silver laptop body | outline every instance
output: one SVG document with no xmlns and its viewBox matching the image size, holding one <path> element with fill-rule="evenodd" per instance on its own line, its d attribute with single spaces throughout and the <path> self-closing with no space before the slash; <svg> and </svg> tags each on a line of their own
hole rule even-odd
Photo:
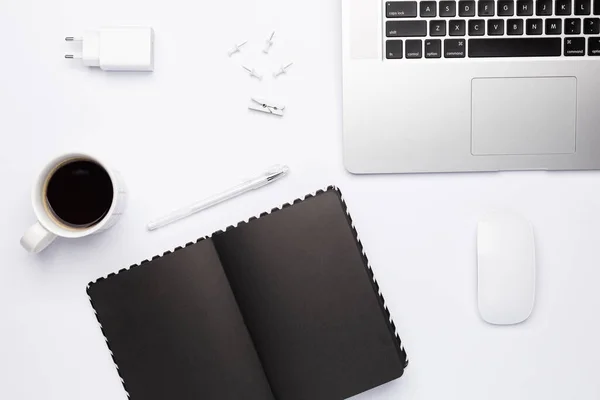
<svg viewBox="0 0 600 400">
<path fill-rule="evenodd" d="M 343 138 L 344 165 L 352 173 L 396 173 L 519 170 L 579 170 L 600 169 L 600 0 L 565 0 L 423 1 L 342 0 L 344 133 Z"/>
</svg>

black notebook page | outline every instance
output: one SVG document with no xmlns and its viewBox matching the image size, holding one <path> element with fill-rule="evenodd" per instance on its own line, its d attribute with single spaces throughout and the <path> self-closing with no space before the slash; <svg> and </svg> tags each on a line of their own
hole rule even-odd
<svg viewBox="0 0 600 400">
<path fill-rule="evenodd" d="M 127 392 L 132 400 L 162 400 L 166 399 L 193 400 L 203 399 L 210 400 L 275 400 L 243 321 L 211 240 L 207 239 L 156 258 L 152 261 L 89 285 L 88 292 Z"/>
<path fill-rule="evenodd" d="M 214 243 L 275 396 L 277 400 L 330 400 L 347 398 L 402 376 L 406 360 L 383 309 L 338 191 L 329 190 L 277 211 L 213 236 Z"/>
</svg>

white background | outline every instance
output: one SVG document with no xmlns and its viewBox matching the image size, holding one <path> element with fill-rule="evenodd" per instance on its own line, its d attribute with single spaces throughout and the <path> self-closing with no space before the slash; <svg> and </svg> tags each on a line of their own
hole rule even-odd
<svg viewBox="0 0 600 400">
<path fill-rule="evenodd" d="M 0 0 L 0 212 L 0 400 L 122 400 L 126 398 L 84 290 L 87 282 L 333 183 L 342 189 L 411 361 L 404 378 L 357 397 L 357 399 L 472 400 L 566 399 L 593 400 L 600 398 L 600 234 L 600 178 L 596 172 L 549 173 L 545 172 L 385 176 L 351 176 L 342 165 L 340 0 L 305 0 L 153 1 L 141 0 Z M 130 194 L 128 208 L 120 223 L 108 233 L 74 242 L 58 241 L 41 255 L 29 255 L 19 245 L 19 237 L 34 220 L 29 197 L 32 183 L 41 166 L 55 154 L 78 149 L 92 151 L 110 161 L 124 176 Z M 497 208 L 515 210 L 531 220 L 535 228 L 539 263 L 537 303 L 531 319 L 516 327 L 492 327 L 479 320 L 476 305 L 476 222 L 482 215 Z M 84 29 L 118 24 L 149 25 L 156 30 L 156 70 L 152 74 L 110 73 L 84 68 L 75 61 L 62 58 L 76 47 L 62 38 L 81 34 Z M 145 223 L 170 209 L 207 196 L 256 173 L 273 163 L 288 163 L 293 173 L 282 181 L 219 206 L 155 233 L 145 232 Z M 249 97 L 257 95 L 282 101 L 289 108 L 283 119 L 247 111 Z M 274 81 L 270 75 L 281 63 L 295 62 L 288 75 Z M 242 62 L 266 75 L 262 83 L 249 78 L 239 66 Z M 274 29 L 277 40 L 270 56 L 261 55 L 263 42 Z M 234 43 L 250 40 L 243 53 L 229 59 L 226 53 Z"/>
</svg>

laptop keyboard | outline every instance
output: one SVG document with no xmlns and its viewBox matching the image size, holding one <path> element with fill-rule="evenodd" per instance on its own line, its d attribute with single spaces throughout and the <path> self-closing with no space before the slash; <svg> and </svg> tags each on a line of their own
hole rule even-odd
<svg viewBox="0 0 600 400">
<path fill-rule="evenodd" d="M 488 58 L 507 57 L 596 57 L 600 57 L 600 0 L 502 0 L 426 1 L 386 1 L 385 8 L 386 59 Z"/>
</svg>

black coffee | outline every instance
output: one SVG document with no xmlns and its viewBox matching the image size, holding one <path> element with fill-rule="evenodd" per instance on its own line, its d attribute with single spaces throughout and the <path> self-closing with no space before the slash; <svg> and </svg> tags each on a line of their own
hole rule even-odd
<svg viewBox="0 0 600 400">
<path fill-rule="evenodd" d="M 105 169 L 94 161 L 76 160 L 65 164 L 59 167 L 50 178 L 46 190 L 46 198 L 50 209 L 54 216 L 65 225 L 76 228 L 85 228 L 93 226 L 102 220 L 110 209 L 113 199 L 113 186 L 111 178 Z"/>
</svg>

